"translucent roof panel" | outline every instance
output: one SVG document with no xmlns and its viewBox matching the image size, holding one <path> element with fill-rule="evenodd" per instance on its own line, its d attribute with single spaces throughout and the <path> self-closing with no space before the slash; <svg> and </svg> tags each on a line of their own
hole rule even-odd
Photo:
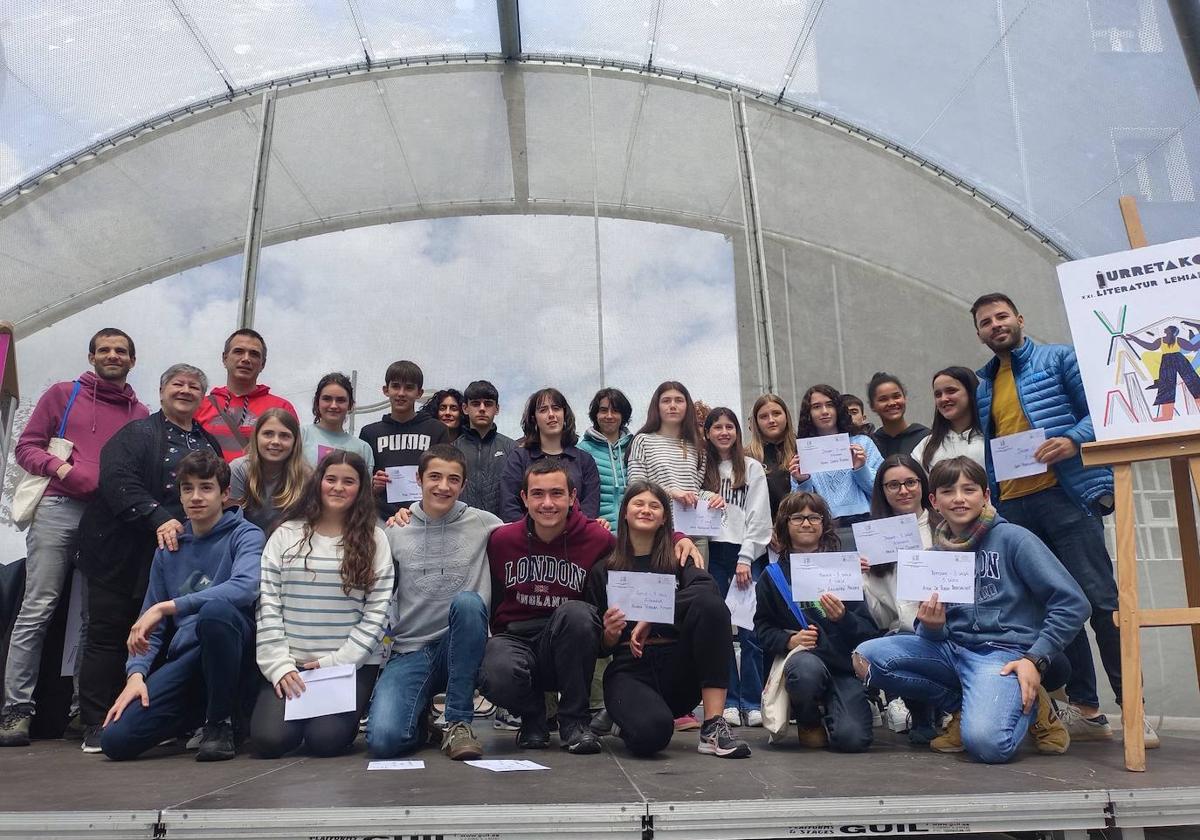
<svg viewBox="0 0 1200 840">
<path fill-rule="evenodd" d="M 647 61 L 651 52 L 652 20 L 657 0 L 587 0 L 583 2 L 565 3 L 560 0 L 521 0 L 519 7 L 522 49 L 527 54 L 584 55 L 599 57 L 641 65 Z"/>
<path fill-rule="evenodd" d="M 347 0 L 361 25 L 372 60 L 378 61 L 412 56 L 472 53 L 497 53 L 500 49 L 497 13 L 493 0 L 426 0 L 398 3 L 393 0 Z"/>
</svg>

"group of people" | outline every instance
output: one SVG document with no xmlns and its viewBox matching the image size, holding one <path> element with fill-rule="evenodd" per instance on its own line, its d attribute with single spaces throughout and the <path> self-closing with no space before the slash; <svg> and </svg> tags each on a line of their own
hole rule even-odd
<svg viewBox="0 0 1200 840">
<path fill-rule="evenodd" d="M 315 756 L 347 751 L 364 723 L 370 755 L 388 759 L 436 742 L 452 760 L 479 758 L 484 750 L 472 723 L 489 700 L 522 749 L 545 749 L 553 737 L 571 754 L 597 754 L 603 736 L 615 733 L 635 756 L 659 753 L 678 731 L 699 730 L 699 752 L 729 758 L 751 755 L 735 727 L 767 725 L 775 742 L 793 720 L 801 746 L 860 752 L 872 744 L 873 703 L 885 707 L 913 743 L 994 763 L 1009 760 L 1030 731 L 1039 752 L 1062 753 L 1072 738 L 1110 739 L 1084 624 L 1089 616 L 1110 685 L 1121 696 L 1115 585 L 1100 518 L 1112 508 L 1111 472 L 1082 466 L 1078 447 L 1094 438 L 1073 349 L 1030 340 L 1014 301 L 997 292 L 971 307 L 976 333 L 995 356 L 981 371 L 947 367 L 931 378 L 936 412 L 931 428 L 906 421 L 906 388 L 890 373 L 872 377 L 864 401 L 822 384 L 805 391 L 795 418 L 782 398 L 768 393 L 755 402 L 743 430 L 735 410 L 697 403 L 682 382 L 664 381 L 654 392 L 640 430 L 631 433 L 632 405 L 618 388 L 597 391 L 582 436 L 567 398 L 555 388 L 540 389 L 525 402 L 518 442 L 497 432 L 498 390 L 485 379 L 424 399 L 424 372 L 410 360 L 389 365 L 382 385 L 390 410 L 355 436 L 345 429 L 356 400 L 349 378 L 333 372 L 317 382 L 309 423 L 259 380 L 267 359 L 266 341 L 252 329 L 237 330 L 222 349 L 227 383 L 209 390 L 205 373 L 190 364 L 174 364 L 160 376 L 160 410 L 150 415 L 125 380 L 137 360 L 133 339 L 119 329 L 101 329 L 88 344 L 90 371 L 43 394 L 15 448 L 21 468 L 49 479 L 27 534 L 26 589 L 9 645 L 0 745 L 28 745 L 42 642 L 72 567 L 87 581 L 74 729 L 87 751 L 127 760 L 172 737 L 189 738 L 199 760 L 232 759 L 245 737 L 253 754 L 275 758 L 304 745 Z M 831 593 L 800 603 L 792 595 L 790 554 L 855 550 L 854 523 L 914 513 L 924 547 L 976 553 L 974 604 L 900 601 L 895 564 L 862 565 L 864 601 L 844 602 Z M 674 576 L 674 621 L 669 624 L 630 621 L 609 599 L 608 576 L 617 571 Z M 1035 427 L 1046 430 L 1042 475 L 997 482 L 987 442 Z M 326 667 L 354 669 L 355 709 L 293 720 L 286 709 Z M 849 435 L 850 468 L 805 474 L 796 438 Z M 673 512 L 698 506 L 720 512 L 719 536 L 678 533 Z M 755 591 L 754 629 L 732 627 L 726 598 L 732 589 Z M 396 467 L 415 468 L 419 499 L 395 495 Z M 49 451 L 55 436 L 74 445 L 65 461 Z"/>
</svg>

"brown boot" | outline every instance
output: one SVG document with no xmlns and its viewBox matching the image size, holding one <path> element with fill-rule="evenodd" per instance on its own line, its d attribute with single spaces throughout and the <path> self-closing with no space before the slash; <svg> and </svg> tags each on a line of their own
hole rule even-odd
<svg viewBox="0 0 1200 840">
<path fill-rule="evenodd" d="M 798 738 L 800 746 L 813 749 L 820 749 L 828 746 L 828 737 L 824 726 L 820 724 L 810 726 L 798 725 L 797 730 Z"/>
<path fill-rule="evenodd" d="M 1067 751 L 1071 740 L 1067 729 L 1058 716 L 1051 700 L 1045 689 L 1039 686 L 1036 701 L 1037 706 L 1035 718 L 1030 727 L 1038 753 L 1060 755 Z"/>
<path fill-rule="evenodd" d="M 934 738 L 930 742 L 930 748 L 934 751 L 941 753 L 952 753 L 963 752 L 964 748 L 961 735 L 961 711 L 954 711 L 943 733 Z"/>
</svg>

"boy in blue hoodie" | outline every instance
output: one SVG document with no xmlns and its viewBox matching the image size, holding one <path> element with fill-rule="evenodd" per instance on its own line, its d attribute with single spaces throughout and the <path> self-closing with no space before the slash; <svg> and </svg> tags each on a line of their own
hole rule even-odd
<svg viewBox="0 0 1200 840">
<path fill-rule="evenodd" d="M 188 521 L 176 551 L 157 550 L 141 615 L 128 634 L 127 684 L 107 714 L 101 738 L 101 750 L 112 760 L 132 759 L 162 741 L 198 724 L 205 726 L 197 761 L 231 760 L 236 754 L 232 719 L 238 707 L 243 674 L 254 664 L 254 603 L 258 596 L 264 533 L 235 509 L 223 510 L 229 498 L 230 468 L 218 454 L 205 450 L 192 452 L 179 461 L 177 482 Z M 164 643 L 168 621 L 173 628 L 164 662 L 150 673 Z M 203 708 L 195 701 L 204 696 Z"/>
<path fill-rule="evenodd" d="M 972 551 L 976 554 L 975 603 L 948 606 L 938 602 L 937 592 L 919 606 L 914 635 L 895 635 L 862 642 L 853 656 L 855 671 L 868 687 L 877 687 L 892 695 L 912 696 L 953 714 L 946 732 L 930 744 L 936 752 L 964 751 L 986 764 L 1010 761 L 1032 724 L 1040 752 L 1064 752 L 1070 739 L 1056 716 L 1042 681 L 1051 663 L 1076 636 L 1091 612 L 1082 590 L 1049 549 L 1030 532 L 997 516 L 990 504 L 987 476 L 982 467 L 966 456 L 939 461 L 930 474 L 931 502 L 944 521 L 935 530 L 935 546 L 941 550 Z"/>
</svg>

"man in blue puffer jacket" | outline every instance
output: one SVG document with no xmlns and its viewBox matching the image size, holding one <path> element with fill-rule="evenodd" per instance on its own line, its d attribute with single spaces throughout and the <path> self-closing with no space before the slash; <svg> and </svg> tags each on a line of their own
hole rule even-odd
<svg viewBox="0 0 1200 840">
<path fill-rule="evenodd" d="M 1101 516 L 1111 512 L 1113 503 L 1113 475 L 1108 467 L 1085 468 L 1080 455 L 1081 445 L 1095 438 L 1074 348 L 1067 345 L 1040 345 L 1023 336 L 1023 319 L 1012 300 L 1000 292 L 981 296 L 971 307 L 978 338 L 997 355 L 979 371 L 977 398 L 981 424 L 987 445 L 986 465 L 991 493 L 1001 516 L 1032 531 L 1050 548 L 1084 591 L 1091 606 L 1091 623 L 1106 674 L 1119 702 L 1121 697 L 1120 636 L 1111 614 L 1117 609 L 1117 590 L 1110 557 L 1105 546 Z M 1095 669 L 1086 633 L 1082 631 L 1064 650 L 1073 670 L 1066 687 L 1070 704 L 1061 714 L 1073 740 L 1111 740 L 1112 730 L 1099 707 Z M 1034 455 L 1050 467 L 1044 474 L 997 482 L 992 462 L 990 440 L 1034 428 L 1045 429 L 1046 441 Z M 1146 747 L 1158 747 L 1158 737 L 1146 723 Z"/>
</svg>

